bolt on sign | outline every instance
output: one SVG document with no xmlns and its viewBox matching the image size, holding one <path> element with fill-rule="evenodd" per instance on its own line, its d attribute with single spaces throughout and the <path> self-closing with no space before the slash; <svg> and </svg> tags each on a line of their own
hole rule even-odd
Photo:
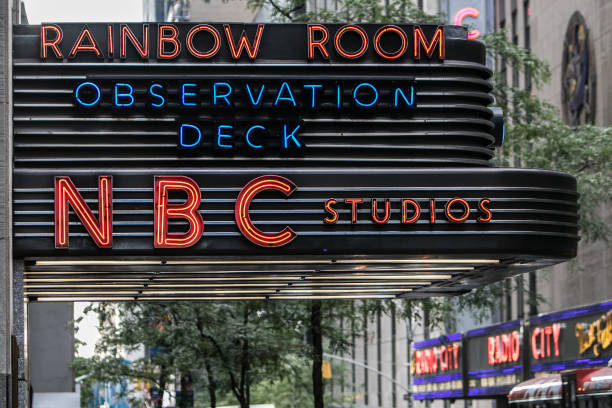
<svg viewBox="0 0 612 408">
<path fill-rule="evenodd" d="M 567 260 L 575 256 L 577 240 L 577 201 L 575 179 L 567 174 L 540 170 L 492 168 L 490 160 L 505 137 L 502 116 L 488 107 L 492 99 L 483 43 L 470 40 L 463 27 L 413 24 L 111 24 L 45 23 L 38 26 L 17 26 L 14 31 L 13 68 L 14 256 L 24 261 L 27 297 L 31 300 L 243 299 L 390 298 L 461 293 L 507 276 Z"/>
<path fill-rule="evenodd" d="M 413 376 L 413 399 L 459 398 L 464 396 L 463 369 L 463 356 L 462 337 L 461 333 L 457 333 L 414 343 L 410 369 Z"/>
<path fill-rule="evenodd" d="M 523 380 L 524 357 L 523 352 L 523 327 L 520 320 L 510 322 L 469 331 L 463 336 L 466 349 L 467 380 L 467 395 L 471 398 L 485 398 L 497 395 L 505 396 L 512 387 Z"/>
<path fill-rule="evenodd" d="M 530 369 L 534 376 L 545 375 L 549 373 L 568 369 L 606 366 L 612 357 L 612 302 L 597 304 L 550 314 L 542 315 L 531 318 L 528 340 Z"/>
</svg>

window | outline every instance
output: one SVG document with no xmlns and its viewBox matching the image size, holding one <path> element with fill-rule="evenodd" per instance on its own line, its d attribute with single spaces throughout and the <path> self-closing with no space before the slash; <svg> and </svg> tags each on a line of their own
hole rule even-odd
<svg viewBox="0 0 612 408">
<path fill-rule="evenodd" d="M 530 42 L 530 16 L 531 12 L 530 7 L 529 0 L 525 0 L 523 3 L 523 10 L 524 32 L 524 47 L 529 53 L 531 49 Z M 525 89 L 531 92 L 532 86 L 531 76 L 529 72 L 525 72 Z"/>
</svg>

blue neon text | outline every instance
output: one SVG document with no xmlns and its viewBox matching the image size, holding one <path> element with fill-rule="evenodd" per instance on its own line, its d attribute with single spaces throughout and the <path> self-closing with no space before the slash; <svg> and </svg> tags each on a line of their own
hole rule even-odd
<svg viewBox="0 0 612 408">
<path fill-rule="evenodd" d="M 181 124 L 179 132 L 179 143 L 181 147 L 186 148 L 192 148 L 197 146 L 201 142 L 202 138 L 202 133 L 199 127 L 189 124 Z M 185 137 L 184 133 L 186 129 L 190 129 L 197 134 L 197 138 L 194 142 L 190 143 L 185 143 Z"/>
<path fill-rule="evenodd" d="M 193 100 L 189 101 L 188 102 L 187 98 L 192 97 L 197 97 L 199 93 L 193 92 L 187 92 L 190 91 L 186 88 L 192 88 L 191 91 L 194 88 L 197 88 L 198 85 L 194 83 L 184 83 L 183 85 L 182 83 L 181 101 L 183 106 L 197 106 L 198 102 Z"/>
<path fill-rule="evenodd" d="M 150 85 L 149 90 L 149 94 L 153 97 L 160 101 L 158 102 L 151 101 L 151 106 L 155 108 L 159 108 L 164 107 L 166 103 L 166 99 L 165 98 L 162 94 L 156 93 L 155 93 L 154 89 L 159 89 L 163 91 L 163 86 L 160 84 L 155 83 Z"/>
<path fill-rule="evenodd" d="M 217 82 L 213 84 L 213 105 L 217 106 L 217 100 L 220 99 L 224 99 L 227 106 L 231 106 L 229 99 L 228 99 L 232 92 L 232 88 L 230 84 L 226 82 Z M 219 87 L 225 87 L 227 91 L 223 94 L 218 94 L 217 88 Z"/>
<path fill-rule="evenodd" d="M 117 107 L 129 107 L 133 105 L 135 101 L 133 94 L 134 90 L 131 84 L 125 83 L 116 83 L 114 89 L 114 105 Z M 123 87 L 123 91 L 119 90 Z"/>
<path fill-rule="evenodd" d="M 230 139 L 230 142 L 233 136 L 233 134 L 229 133 L 222 133 L 222 131 L 226 130 L 231 131 L 233 130 L 233 126 L 229 125 L 219 125 L 217 131 L 217 146 L 220 148 L 233 148 L 233 144 L 226 144 L 222 143 L 222 139 Z"/>
<path fill-rule="evenodd" d="M 84 82 L 79 84 L 75 90 L 74 95 L 77 102 L 82 106 L 87 107 L 91 107 L 96 105 L 100 100 L 101 96 L 101 92 L 99 87 L 95 83 L 91 82 Z M 85 86 L 94 88 L 95 94 L 95 98 L 90 102 L 86 102 L 82 100 L 80 96 L 80 92 Z"/>
</svg>

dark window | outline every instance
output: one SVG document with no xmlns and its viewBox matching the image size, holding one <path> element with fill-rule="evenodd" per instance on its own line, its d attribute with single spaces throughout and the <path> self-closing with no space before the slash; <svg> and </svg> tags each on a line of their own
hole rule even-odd
<svg viewBox="0 0 612 408">
<path fill-rule="evenodd" d="M 524 26 L 524 45 L 525 49 L 529 52 L 531 51 L 530 38 L 530 13 L 531 15 L 529 0 L 525 0 L 523 4 Z M 529 71 L 525 71 L 525 86 L 526 90 L 531 91 L 532 87 L 531 76 Z"/>
<path fill-rule="evenodd" d="M 512 39 L 513 44 L 518 45 L 517 15 L 517 11 L 513 10 L 511 17 L 511 21 Z M 517 67 L 513 67 L 512 76 L 512 87 L 515 88 L 519 86 L 519 72 Z"/>
<path fill-rule="evenodd" d="M 496 7 L 497 11 L 497 15 L 498 25 L 501 29 L 505 24 L 506 17 L 505 14 L 505 0 L 497 0 L 497 5 Z"/>
</svg>

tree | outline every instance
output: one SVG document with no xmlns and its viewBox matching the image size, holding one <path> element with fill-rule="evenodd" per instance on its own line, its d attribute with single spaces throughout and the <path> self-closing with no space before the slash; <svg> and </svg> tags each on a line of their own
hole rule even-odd
<svg viewBox="0 0 612 408">
<path fill-rule="evenodd" d="M 156 404 L 160 408 L 169 383 L 197 371 L 205 373 L 210 406 L 215 407 L 217 392 L 231 392 L 241 407 L 248 407 L 250 403 L 250 389 L 252 384 L 286 377 L 297 369 L 292 364 L 298 361 L 289 357 L 299 351 L 304 327 L 294 323 L 295 303 L 245 301 L 240 302 L 148 302 L 102 303 L 89 307 L 98 314 L 101 338 L 96 345 L 96 356 L 90 359 L 77 359 L 73 365 L 80 374 L 88 374 L 94 379 L 104 382 L 117 383 L 126 378 L 145 381 L 156 386 L 162 397 Z M 149 355 L 126 362 L 126 354 L 144 348 L 149 351 Z"/>
</svg>

